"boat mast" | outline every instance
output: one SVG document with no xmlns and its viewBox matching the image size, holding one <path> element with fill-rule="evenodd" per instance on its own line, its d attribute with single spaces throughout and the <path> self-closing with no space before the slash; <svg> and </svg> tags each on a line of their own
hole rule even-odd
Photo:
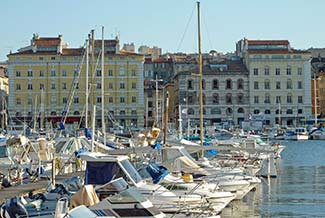
<svg viewBox="0 0 325 218">
<path fill-rule="evenodd" d="M 105 119 L 105 112 L 104 98 L 105 100 L 104 93 L 104 26 L 102 26 L 102 47 L 101 64 L 101 99 L 102 111 L 101 115 L 102 123 L 102 128 L 104 140 L 104 145 L 106 145 L 106 136 Z"/>
<path fill-rule="evenodd" d="M 198 56 L 199 74 L 199 100 L 200 124 L 200 141 L 202 146 L 203 144 L 204 136 L 203 117 L 203 83 L 202 85 L 203 80 L 202 69 L 202 62 L 201 45 L 201 41 L 200 22 L 200 1 L 197 1 L 197 5 L 198 23 Z"/>
<path fill-rule="evenodd" d="M 88 129 L 88 109 L 89 105 L 88 107 L 89 91 L 89 83 L 88 79 L 89 75 L 89 39 L 87 39 L 86 42 L 86 95 L 85 108 L 86 106 L 85 112 L 86 110 L 85 119 L 85 128 Z"/>
</svg>

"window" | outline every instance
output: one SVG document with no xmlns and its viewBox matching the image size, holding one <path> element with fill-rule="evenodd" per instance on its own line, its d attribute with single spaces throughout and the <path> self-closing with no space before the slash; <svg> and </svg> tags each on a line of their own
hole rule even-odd
<svg viewBox="0 0 325 218">
<path fill-rule="evenodd" d="M 254 103 L 259 103 L 259 96 L 254 96 Z"/>
<path fill-rule="evenodd" d="M 277 109 L 275 113 L 278 114 L 282 114 L 282 111 L 278 109 Z"/>
<path fill-rule="evenodd" d="M 266 109 L 264 113 L 267 114 L 271 114 L 271 111 L 267 109 L 267 111 Z"/>
<path fill-rule="evenodd" d="M 253 73 L 254 75 L 258 75 L 258 68 L 254 68 L 253 71 Z"/>
<path fill-rule="evenodd" d="M 240 92 L 237 96 L 238 105 L 239 104 L 243 104 L 244 102 L 244 95 L 241 93 Z"/>
<path fill-rule="evenodd" d="M 215 108 L 211 109 L 211 114 L 221 114 L 221 110 L 218 108 Z"/>
<path fill-rule="evenodd" d="M 259 89 L 259 84 L 256 80 L 254 83 L 254 89 Z"/>
<path fill-rule="evenodd" d="M 194 102 L 194 97 L 192 96 L 188 96 L 188 102 L 189 104 L 193 104 Z"/>
<path fill-rule="evenodd" d="M 293 113 L 292 109 L 288 109 L 286 113 L 289 114 L 293 114 Z"/>
<path fill-rule="evenodd" d="M 280 68 L 276 68 L 275 74 L 278 75 L 280 75 Z"/>
<path fill-rule="evenodd" d="M 269 75 L 269 68 L 265 68 L 264 71 L 264 73 L 265 75 Z"/>
<path fill-rule="evenodd" d="M 270 102 L 270 95 L 266 94 L 265 97 L 264 103 L 269 104 Z"/>
<path fill-rule="evenodd" d="M 74 97 L 74 103 L 79 103 L 79 98 L 78 97 Z"/>
<path fill-rule="evenodd" d="M 303 112 L 303 110 L 302 109 L 298 109 L 298 114 L 302 114 Z"/>
<path fill-rule="evenodd" d="M 16 104 L 19 105 L 21 105 L 21 99 L 19 98 L 16 99 Z"/>
<path fill-rule="evenodd" d="M 97 69 L 96 72 L 96 76 L 99 77 L 101 76 L 101 69 Z"/>
<path fill-rule="evenodd" d="M 217 79 L 214 79 L 213 82 L 213 87 L 211 88 L 215 89 L 219 89 L 219 84 Z"/>
<path fill-rule="evenodd" d="M 302 75 L 302 68 L 298 68 L 297 71 L 297 73 L 298 75 Z"/>
<path fill-rule="evenodd" d="M 127 113 L 123 110 L 121 110 L 120 113 L 120 115 L 125 115 Z"/>
<path fill-rule="evenodd" d="M 39 57 L 39 60 L 43 60 L 44 58 L 43 57 Z"/>
<path fill-rule="evenodd" d="M 20 77 L 21 76 L 21 72 L 20 71 L 16 71 L 16 77 Z"/>
<path fill-rule="evenodd" d="M 28 91 L 29 90 L 32 90 L 33 88 L 33 86 L 30 82 L 27 86 Z"/>
<path fill-rule="evenodd" d="M 287 75 L 291 75 L 291 68 L 287 68 L 286 71 Z"/>
<path fill-rule="evenodd" d="M 136 71 L 137 70 L 133 69 L 131 71 L 131 76 L 136 76 Z"/>
<path fill-rule="evenodd" d="M 109 103 L 113 103 L 113 97 L 109 97 L 108 100 Z"/>
<path fill-rule="evenodd" d="M 51 104 L 56 104 L 57 103 L 56 96 L 52 96 L 51 99 Z"/>
<path fill-rule="evenodd" d="M 66 104 L 67 103 L 67 99 L 68 98 L 64 97 L 62 99 L 63 104 Z"/>
<path fill-rule="evenodd" d="M 125 89 L 125 83 L 124 82 L 120 82 L 120 89 Z"/>
<path fill-rule="evenodd" d="M 132 103 L 136 103 L 136 97 L 134 96 L 132 96 Z"/>
<path fill-rule="evenodd" d="M 79 89 L 79 83 L 76 82 L 75 84 L 75 88 L 78 89 Z"/>
<path fill-rule="evenodd" d="M 261 112 L 257 109 L 256 109 L 252 112 L 255 114 L 259 114 Z"/>
<path fill-rule="evenodd" d="M 137 115 L 137 111 L 136 110 L 132 110 L 131 113 L 133 115 Z"/>
<path fill-rule="evenodd" d="M 21 85 L 20 84 L 16 84 L 16 90 L 21 90 Z"/>
<path fill-rule="evenodd" d="M 298 96 L 298 103 L 303 103 L 303 97 L 302 96 Z"/>
<path fill-rule="evenodd" d="M 124 97 L 120 97 L 120 103 L 125 103 L 125 98 Z"/>
<path fill-rule="evenodd" d="M 98 102 L 96 103 L 102 103 L 102 98 L 101 97 L 97 97 L 96 101 Z"/>
<path fill-rule="evenodd" d="M 202 80 L 202 88 L 204 91 L 205 87 L 205 80 Z"/>
<path fill-rule="evenodd" d="M 233 112 L 232 108 L 227 108 L 226 110 L 226 114 L 229 115 L 231 115 Z"/>
<path fill-rule="evenodd" d="M 292 102 L 292 97 L 293 96 L 289 95 L 287 97 L 287 103 L 291 104 Z"/>
<path fill-rule="evenodd" d="M 27 104 L 30 105 L 32 104 L 32 98 L 28 98 L 27 100 Z"/>
<path fill-rule="evenodd" d="M 113 89 L 113 83 L 108 83 L 108 87 L 109 89 Z"/>
<path fill-rule="evenodd" d="M 281 83 L 282 82 L 278 81 L 276 83 L 276 89 L 281 89 Z"/>
<path fill-rule="evenodd" d="M 214 93 L 213 96 L 213 103 L 218 104 L 219 104 L 219 95 L 216 93 Z"/>
<path fill-rule="evenodd" d="M 56 72 L 55 69 L 51 69 L 51 77 L 55 77 L 56 76 Z"/>
<path fill-rule="evenodd" d="M 227 79 L 226 82 L 226 89 L 232 89 L 232 80 L 231 79 Z"/>
<path fill-rule="evenodd" d="M 226 96 L 226 104 L 232 104 L 232 94 L 230 93 L 229 92 Z"/>
<path fill-rule="evenodd" d="M 41 89 L 39 90 L 44 90 L 45 89 L 45 85 L 44 84 L 40 84 L 39 88 Z"/>
<path fill-rule="evenodd" d="M 242 79 L 238 79 L 237 84 L 237 89 L 243 89 L 244 87 L 244 80 Z"/>
<path fill-rule="evenodd" d="M 109 77 L 113 76 L 113 70 L 108 70 L 108 76 L 111 76 Z"/>
<path fill-rule="evenodd" d="M 80 115 L 80 112 L 79 111 L 75 111 L 74 110 L 73 115 Z"/>
<path fill-rule="evenodd" d="M 289 78 L 289 80 L 287 80 L 287 89 L 292 89 L 292 82 Z"/>
<path fill-rule="evenodd" d="M 102 87 L 101 82 L 97 82 L 96 87 L 97 89 L 101 89 Z"/>
<path fill-rule="evenodd" d="M 55 117 L 56 113 L 55 111 L 51 111 L 50 115 L 51 114 L 53 117 L 54 115 Z"/>
<path fill-rule="evenodd" d="M 44 71 L 42 70 L 39 71 L 39 76 L 42 77 L 44 77 Z"/>
<path fill-rule="evenodd" d="M 62 77 L 66 77 L 67 75 L 67 71 L 66 70 L 62 70 L 61 74 L 62 72 Z"/>
<path fill-rule="evenodd" d="M 297 87 L 299 88 L 297 89 L 302 89 L 302 81 L 298 81 Z"/>
<path fill-rule="evenodd" d="M 270 81 L 269 80 L 265 80 L 264 83 L 264 89 L 268 89 L 266 90 L 270 89 Z"/>
<path fill-rule="evenodd" d="M 136 89 L 136 83 L 132 83 L 132 89 Z"/>
<path fill-rule="evenodd" d="M 193 85 L 193 80 L 188 80 L 187 84 L 188 82 L 187 87 L 189 89 L 193 89 L 194 88 Z"/>
<path fill-rule="evenodd" d="M 34 76 L 33 75 L 33 72 L 30 68 L 27 72 L 27 76 L 30 77 Z"/>
<path fill-rule="evenodd" d="M 238 108 L 237 113 L 242 113 L 243 114 L 244 113 L 244 109 L 242 108 Z"/>
<path fill-rule="evenodd" d="M 56 89 L 56 84 L 54 83 L 51 84 L 51 89 L 54 90 Z"/>
<path fill-rule="evenodd" d="M 276 103 L 281 103 L 281 96 L 276 96 Z"/>
<path fill-rule="evenodd" d="M 191 115 L 193 115 L 195 111 L 194 110 L 193 108 L 189 108 L 188 110 L 188 114 Z"/>
<path fill-rule="evenodd" d="M 65 90 L 67 89 L 66 83 L 62 83 L 62 89 Z"/>
<path fill-rule="evenodd" d="M 78 69 L 74 69 L 74 77 L 77 77 L 79 74 Z"/>
<path fill-rule="evenodd" d="M 125 69 L 122 67 L 120 67 L 120 71 L 118 72 L 120 72 L 120 76 L 124 76 L 125 74 Z"/>
</svg>

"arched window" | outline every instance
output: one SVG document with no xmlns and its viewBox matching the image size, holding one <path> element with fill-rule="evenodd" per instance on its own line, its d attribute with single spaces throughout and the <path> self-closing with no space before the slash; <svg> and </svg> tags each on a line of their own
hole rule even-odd
<svg viewBox="0 0 325 218">
<path fill-rule="evenodd" d="M 276 112 L 276 114 L 282 114 L 281 110 L 277 109 Z"/>
<path fill-rule="evenodd" d="M 237 89 L 244 89 L 244 80 L 242 79 L 238 79 L 237 84 Z"/>
<path fill-rule="evenodd" d="M 213 103 L 218 104 L 219 104 L 219 95 L 216 93 L 214 93 L 213 96 Z"/>
<path fill-rule="evenodd" d="M 78 111 L 74 111 L 74 113 L 72 114 L 76 115 L 80 115 L 80 112 Z"/>
<path fill-rule="evenodd" d="M 267 109 L 267 111 L 266 109 L 264 113 L 267 114 L 271 114 L 271 111 Z"/>
<path fill-rule="evenodd" d="M 16 112 L 16 117 L 21 117 L 22 116 L 21 112 Z"/>
<path fill-rule="evenodd" d="M 231 93 L 227 93 L 226 96 L 226 104 L 232 104 L 232 94 Z"/>
<path fill-rule="evenodd" d="M 211 114 L 221 114 L 221 110 L 218 108 L 212 108 L 211 110 Z"/>
<path fill-rule="evenodd" d="M 125 111 L 123 110 L 121 110 L 120 113 L 120 115 L 125 115 Z"/>
<path fill-rule="evenodd" d="M 214 79 L 213 82 L 212 89 L 219 89 L 219 83 L 217 79 Z"/>
<path fill-rule="evenodd" d="M 255 109 L 254 112 L 254 114 L 259 114 L 261 112 L 257 109 Z"/>
<path fill-rule="evenodd" d="M 288 109 L 286 113 L 289 114 L 293 114 L 293 110 L 292 109 Z"/>
<path fill-rule="evenodd" d="M 194 113 L 194 109 L 193 108 L 189 108 L 188 110 L 188 114 L 191 115 L 195 114 Z"/>
<path fill-rule="evenodd" d="M 237 113 L 244 113 L 244 109 L 242 108 L 238 108 Z"/>
<path fill-rule="evenodd" d="M 226 89 L 232 89 L 232 80 L 231 79 L 227 79 L 226 82 Z"/>
<path fill-rule="evenodd" d="M 53 111 L 49 114 L 54 115 L 56 115 L 56 113 L 57 112 Z"/>
</svg>

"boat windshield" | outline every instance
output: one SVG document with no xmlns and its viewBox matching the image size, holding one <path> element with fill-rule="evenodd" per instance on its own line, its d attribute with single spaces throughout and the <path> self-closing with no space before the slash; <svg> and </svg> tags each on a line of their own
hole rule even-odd
<svg viewBox="0 0 325 218">
<path fill-rule="evenodd" d="M 133 188 L 128 188 L 130 189 L 125 190 L 110 196 L 106 199 L 111 203 L 113 204 L 134 203 L 138 203 L 146 201 L 146 200 L 137 190 Z"/>
<path fill-rule="evenodd" d="M 120 162 L 122 166 L 130 177 L 131 177 L 130 179 L 137 184 L 138 183 L 142 181 L 142 179 L 138 172 L 137 172 L 133 166 L 130 162 L 129 160 L 124 160 Z"/>
</svg>

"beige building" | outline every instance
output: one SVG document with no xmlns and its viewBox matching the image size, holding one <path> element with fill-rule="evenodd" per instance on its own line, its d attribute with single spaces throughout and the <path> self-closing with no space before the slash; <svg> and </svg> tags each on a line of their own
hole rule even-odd
<svg viewBox="0 0 325 218">
<path fill-rule="evenodd" d="M 311 75 L 310 52 L 298 50 L 292 48 L 288 40 L 253 40 L 243 39 L 238 42 L 236 46 L 236 52 L 243 60 L 249 71 L 249 86 L 250 106 L 249 113 L 257 119 L 263 119 L 267 125 L 272 126 L 276 124 L 287 126 L 303 125 L 308 120 L 312 118 L 311 103 Z"/>
<path fill-rule="evenodd" d="M 75 127 L 85 127 L 85 121 L 86 87 L 88 86 L 91 91 L 89 95 L 89 107 L 88 114 L 91 114 L 93 104 L 97 106 L 96 126 L 101 127 L 101 107 L 102 101 L 101 89 L 102 85 L 101 81 L 102 73 L 104 74 L 104 96 L 105 112 L 107 129 L 117 124 L 130 127 L 132 126 L 143 127 L 144 123 L 143 74 L 143 55 L 119 52 L 119 39 L 105 40 L 104 47 L 105 54 L 104 67 L 104 72 L 102 72 L 101 65 L 90 64 L 89 69 L 88 84 L 86 84 L 86 57 L 84 48 L 68 48 L 62 36 L 54 37 L 41 37 L 34 35 L 30 45 L 18 50 L 18 52 L 9 54 L 8 59 L 9 90 L 10 88 L 8 107 L 10 116 L 15 123 L 26 122 L 32 127 L 35 125 L 40 128 L 44 127 L 46 122 L 50 122 L 55 125 L 62 121 L 62 113 L 67 113 L 66 123 L 70 123 Z M 94 55 L 90 55 L 89 59 L 96 63 L 101 46 L 101 40 L 94 40 Z"/>
</svg>

